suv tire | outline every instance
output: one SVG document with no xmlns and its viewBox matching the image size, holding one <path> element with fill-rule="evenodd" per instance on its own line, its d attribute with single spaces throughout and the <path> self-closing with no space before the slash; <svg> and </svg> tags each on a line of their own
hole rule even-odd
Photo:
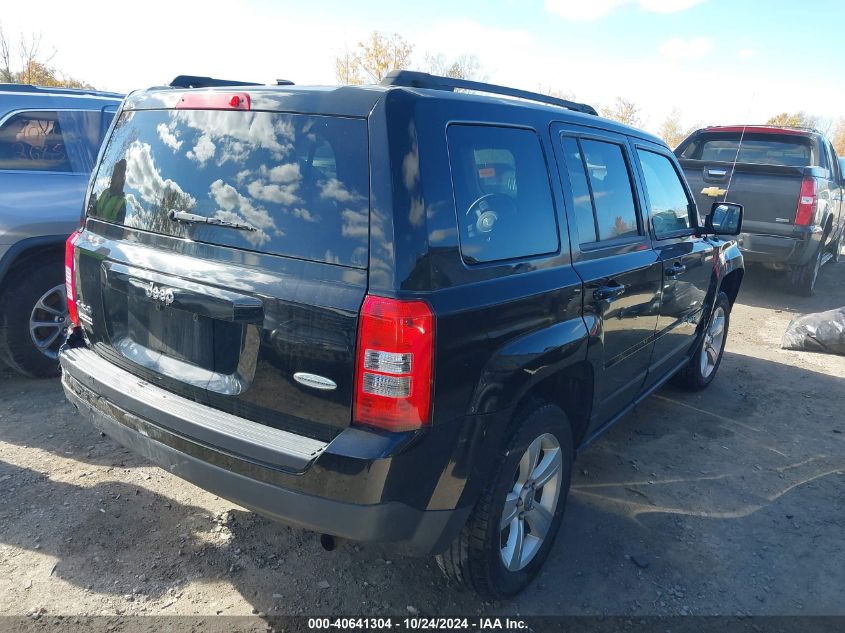
<svg viewBox="0 0 845 633">
<path fill-rule="evenodd" d="M 63 330 L 67 328 L 67 307 L 64 298 L 64 284 L 61 262 L 49 262 L 33 266 L 22 266 L 10 276 L 0 297 L 1 310 L 0 317 L 0 357 L 10 367 L 25 375 L 32 377 L 51 377 L 59 375 L 60 371 L 56 353 L 64 338 Z M 53 320 L 56 324 L 37 329 L 36 334 L 43 341 L 51 340 L 46 347 L 46 353 L 37 346 L 30 328 L 32 320 L 48 322 Z"/>
<path fill-rule="evenodd" d="M 845 243 L 845 227 L 840 232 L 838 239 L 833 243 L 831 247 L 832 251 L 832 258 L 835 263 L 839 263 L 842 257 L 841 250 L 842 252 L 843 243 Z"/>
<path fill-rule="evenodd" d="M 720 292 L 717 297 L 712 310 L 707 320 L 705 329 L 692 357 L 685 367 L 676 375 L 676 384 L 690 391 L 700 391 L 707 387 L 714 378 L 722 360 L 729 327 L 731 306 L 729 298 L 724 292 Z"/>
<path fill-rule="evenodd" d="M 542 566 L 552 546 L 561 522 L 570 484 L 573 444 L 570 424 L 564 412 L 557 406 L 544 403 L 534 403 L 516 413 L 508 445 L 500 455 L 492 474 L 477 504 L 460 534 L 445 553 L 437 557 L 440 567 L 448 577 L 488 598 L 496 599 L 516 595 L 531 582 Z M 511 561 L 511 569 L 506 565 L 505 558 Z"/>
<path fill-rule="evenodd" d="M 799 294 L 805 296 L 813 296 L 816 283 L 823 259 L 824 255 L 824 250 L 822 246 L 824 238 L 818 246 L 814 254 L 809 262 L 792 270 L 790 279 L 794 289 Z"/>
</svg>

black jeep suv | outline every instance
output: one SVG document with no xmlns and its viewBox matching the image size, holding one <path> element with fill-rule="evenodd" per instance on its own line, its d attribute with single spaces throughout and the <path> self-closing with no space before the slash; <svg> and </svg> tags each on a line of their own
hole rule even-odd
<svg viewBox="0 0 845 633">
<path fill-rule="evenodd" d="M 446 573 L 486 595 L 509 596 L 525 588 L 547 557 L 563 515 L 574 455 L 673 375 L 693 390 L 708 386 L 720 364 L 731 310 L 743 277 L 743 261 L 735 242 L 718 237 L 739 232 L 742 209 L 722 203 L 702 222 L 673 152 L 656 137 L 597 117 L 589 106 L 486 84 L 399 71 L 375 87 L 219 86 L 209 89 L 161 88 L 132 93 L 119 111 L 91 183 L 84 226 L 67 241 L 66 272 L 70 313 L 76 325 L 60 355 L 67 397 L 106 434 L 187 480 L 274 519 L 332 536 L 402 544 L 408 552 L 437 554 Z"/>
</svg>

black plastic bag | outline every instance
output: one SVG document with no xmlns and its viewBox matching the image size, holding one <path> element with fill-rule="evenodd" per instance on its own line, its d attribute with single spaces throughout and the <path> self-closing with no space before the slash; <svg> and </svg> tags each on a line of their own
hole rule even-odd
<svg viewBox="0 0 845 633">
<path fill-rule="evenodd" d="M 782 348 L 786 349 L 818 352 L 845 355 L 845 307 L 818 313 L 813 313 L 794 318 L 787 328 L 782 341 Z"/>
</svg>

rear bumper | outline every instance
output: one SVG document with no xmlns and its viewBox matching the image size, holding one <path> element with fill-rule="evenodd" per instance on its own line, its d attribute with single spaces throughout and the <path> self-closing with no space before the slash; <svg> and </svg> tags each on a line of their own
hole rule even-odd
<svg viewBox="0 0 845 633">
<path fill-rule="evenodd" d="M 778 236 L 765 234 L 743 233 L 739 236 L 738 241 L 741 251 L 746 262 L 781 264 L 789 266 L 803 265 L 808 262 L 816 251 L 821 240 L 822 232 L 821 227 L 813 227 L 805 234 L 799 237 L 789 236 Z"/>
<path fill-rule="evenodd" d="M 305 529 L 359 541 L 390 542 L 399 544 L 410 553 L 425 555 L 444 550 L 460 530 L 470 509 L 422 510 L 398 501 L 362 504 L 306 493 L 294 487 L 304 475 L 289 468 L 297 464 L 307 470 L 320 459 L 330 459 L 331 445 L 272 429 L 257 429 L 268 433 L 265 437 L 253 437 L 258 444 L 267 439 L 261 459 L 256 459 L 249 445 L 240 445 L 241 452 L 236 452 L 231 441 L 220 447 L 207 441 L 222 430 L 208 416 L 217 411 L 165 391 L 167 416 L 156 399 L 161 390 L 108 363 L 89 350 L 63 348 L 60 354 L 63 387 L 68 398 L 94 426 L 118 442 L 178 476 L 220 496 L 270 518 Z M 376 455 L 368 455 L 359 443 L 352 461 L 356 466 L 352 472 L 361 474 L 361 485 L 367 485 L 366 472 L 380 461 L 383 445 Z M 349 477 L 339 477 L 337 487 L 342 492 L 350 487 Z M 328 490 L 332 489 L 332 478 L 323 476 L 321 484 Z M 104 368 L 104 363 L 110 371 L 108 385 L 99 371 Z M 250 421 L 237 418 L 247 431 L 253 431 Z M 180 422 L 194 423 L 194 427 L 181 426 Z M 123 384 L 128 378 L 135 386 Z M 290 482 L 288 488 L 278 482 Z"/>
</svg>

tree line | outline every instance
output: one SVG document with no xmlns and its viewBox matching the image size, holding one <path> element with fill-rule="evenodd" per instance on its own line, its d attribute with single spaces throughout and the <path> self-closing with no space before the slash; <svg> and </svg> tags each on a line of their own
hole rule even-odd
<svg viewBox="0 0 845 633">
<path fill-rule="evenodd" d="M 358 42 L 352 50 L 347 49 L 335 58 L 335 78 L 340 84 L 353 85 L 368 83 L 377 83 L 393 70 L 413 69 L 454 78 L 484 81 L 488 78 L 480 60 L 474 54 L 464 54 L 450 60 L 443 55 L 426 52 L 420 59 L 414 56 L 415 46 L 397 33 L 389 34 L 374 31 L 366 38 Z M 840 156 L 845 156 L 845 116 L 834 122 L 801 111 L 793 113 L 779 113 L 769 118 L 765 124 L 815 128 L 829 136 Z M 641 107 L 633 101 L 617 96 L 612 103 L 600 107 L 599 111 L 602 116 L 636 127 L 645 127 L 646 121 Z M 693 130 L 703 127 L 702 123 L 690 126 L 683 123 L 681 110 L 675 107 L 658 126 L 657 134 L 672 148 L 676 148 Z M 575 96 L 548 85 L 539 85 L 537 91 L 548 95 L 575 101 Z"/>
<path fill-rule="evenodd" d="M 34 34 L 27 38 L 22 34 L 15 43 L 8 38 L 0 24 L 0 83 L 17 83 L 47 86 L 92 89 L 91 85 L 85 82 L 66 75 L 51 65 L 52 61 L 56 54 L 55 50 L 48 52 L 44 50 L 41 34 Z"/>
<path fill-rule="evenodd" d="M 488 76 L 480 59 L 474 54 L 466 53 L 453 57 L 430 51 L 415 56 L 415 45 L 397 33 L 389 34 L 373 31 L 351 49 L 347 48 L 334 58 L 335 77 L 339 84 L 356 85 L 379 82 L 392 70 L 414 69 L 453 78 L 486 81 Z M 13 43 L 5 34 L 0 24 L 0 83 L 16 83 L 93 89 L 90 84 L 69 76 L 51 65 L 57 51 L 45 51 L 40 33 L 26 37 L 22 35 Z M 766 120 L 766 124 L 816 128 L 829 136 L 840 156 L 845 156 L 845 115 L 836 121 L 829 121 L 805 112 L 779 113 Z M 602 116 L 636 127 L 644 128 L 647 122 L 642 108 L 636 102 L 617 96 L 613 102 L 598 108 Z M 657 135 L 673 148 L 702 124 L 684 125 L 681 110 L 675 107 L 658 126 Z M 575 101 L 575 95 L 562 91 L 551 85 L 538 85 L 536 91 L 556 97 Z"/>
</svg>

